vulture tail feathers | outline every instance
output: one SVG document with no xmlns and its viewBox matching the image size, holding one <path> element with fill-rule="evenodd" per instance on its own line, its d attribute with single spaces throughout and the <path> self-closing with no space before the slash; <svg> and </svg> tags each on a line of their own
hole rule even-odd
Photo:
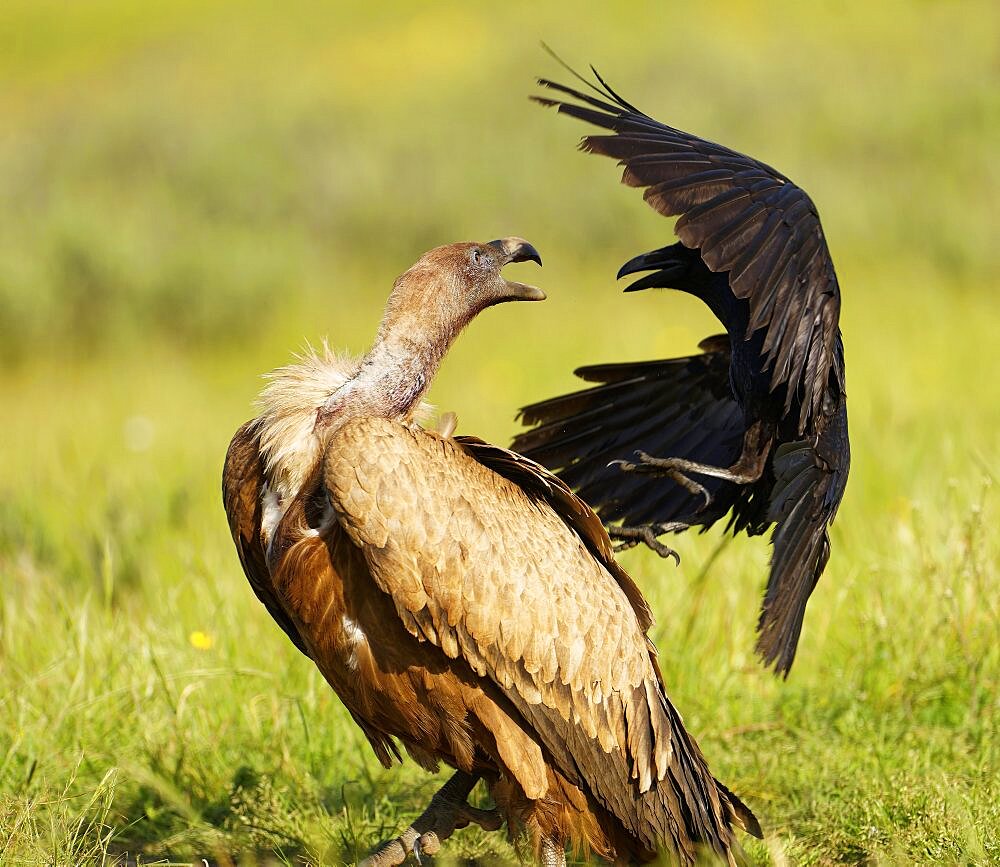
<svg viewBox="0 0 1000 867">
<path fill-rule="evenodd" d="M 732 808 L 736 822 L 746 832 L 758 839 L 763 839 L 763 831 L 756 817 L 750 809 L 727 787 L 717 779 L 715 779 L 716 785 L 726 797 Z"/>
</svg>

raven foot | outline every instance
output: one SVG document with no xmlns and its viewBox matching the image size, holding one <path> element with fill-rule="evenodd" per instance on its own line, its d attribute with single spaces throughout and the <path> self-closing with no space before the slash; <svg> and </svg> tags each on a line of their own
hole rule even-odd
<svg viewBox="0 0 1000 867">
<path fill-rule="evenodd" d="M 691 525 L 681 522 L 670 522 L 666 523 L 657 523 L 633 527 L 629 526 L 613 526 L 607 528 L 609 536 L 615 540 L 623 540 L 614 547 L 616 552 L 627 550 L 643 543 L 664 559 L 672 557 L 678 566 L 680 565 L 680 556 L 678 552 L 658 540 L 657 536 L 669 532 L 687 529 Z"/>
<path fill-rule="evenodd" d="M 702 497 L 704 502 L 700 509 L 706 508 L 711 502 L 711 495 L 705 487 L 692 479 L 686 473 L 692 472 L 713 475 L 717 473 L 717 468 L 708 467 L 679 458 L 655 458 L 642 451 L 636 451 L 637 463 L 620 460 L 611 461 L 608 466 L 617 465 L 624 471 L 669 478 L 693 495 Z M 706 469 L 714 471 L 710 473 L 705 473 Z"/>
<path fill-rule="evenodd" d="M 469 806 L 466 800 L 479 778 L 458 770 L 433 797 L 429 806 L 399 837 L 382 843 L 373 853 L 361 862 L 361 867 L 392 867 L 403 864 L 411 853 L 420 862 L 423 855 L 432 856 L 440 850 L 441 842 L 449 837 L 456 830 L 465 827 L 474 822 L 487 831 L 498 830 L 502 824 L 502 818 L 496 808 L 484 810 Z"/>
</svg>

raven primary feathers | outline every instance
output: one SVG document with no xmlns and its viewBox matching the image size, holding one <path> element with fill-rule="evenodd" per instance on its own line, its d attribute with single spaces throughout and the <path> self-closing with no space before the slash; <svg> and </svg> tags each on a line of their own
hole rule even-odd
<svg viewBox="0 0 1000 867">
<path fill-rule="evenodd" d="M 537 98 L 540 103 L 609 131 L 583 138 L 582 150 L 618 159 L 626 185 L 645 188 L 644 199 L 662 216 L 679 216 L 674 229 L 681 242 L 637 256 L 621 267 L 618 276 L 649 271 L 625 291 L 657 287 L 679 289 L 704 300 L 728 333 L 702 342 L 703 355 L 652 362 L 584 367 L 576 372 L 582 378 L 602 385 L 523 408 L 522 421 L 536 427 L 517 436 L 512 447 L 555 471 L 595 508 L 623 547 L 645 542 L 663 555 L 673 553 L 655 537 L 694 526 L 708 527 L 729 512 L 733 531 L 759 535 L 775 524 L 770 574 L 758 624 L 758 653 L 785 676 L 794 659 L 806 603 L 829 558 L 829 527 L 844 493 L 850 461 L 838 282 L 815 207 L 804 191 L 774 169 L 747 156 L 657 122 L 619 97 L 598 75 L 597 98 L 545 79 L 539 83 L 574 100 Z"/>
<path fill-rule="evenodd" d="M 645 599 L 614 558 L 610 540 L 597 516 L 548 470 L 516 454 L 470 437 L 447 437 L 422 429 L 413 418 L 448 348 L 465 325 L 483 309 L 508 300 L 542 300 L 542 291 L 499 276 L 505 263 L 540 258 L 528 243 L 512 238 L 487 244 L 455 244 L 428 252 L 394 285 L 373 349 L 359 362 L 314 355 L 277 373 L 261 397 L 262 414 L 239 429 L 227 453 L 222 491 L 233 537 L 252 589 L 296 646 L 316 663 L 386 766 L 400 757 L 399 745 L 429 771 L 443 762 L 457 770 L 414 825 L 367 860 L 374 867 L 397 864 L 472 821 L 493 829 L 505 818 L 511 831 L 526 829 L 545 865 L 564 864 L 566 843 L 618 862 L 653 859 L 663 846 L 681 863 L 693 864 L 704 846 L 733 865 L 739 850 L 733 826 L 761 834 L 753 814 L 713 776 L 667 696 L 648 632 L 652 621 Z M 499 810 L 475 810 L 465 800 L 479 779 L 485 780 Z"/>
</svg>

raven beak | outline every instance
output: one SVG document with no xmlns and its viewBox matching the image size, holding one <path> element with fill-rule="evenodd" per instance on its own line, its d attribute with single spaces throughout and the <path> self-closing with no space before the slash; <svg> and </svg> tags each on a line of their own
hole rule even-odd
<svg viewBox="0 0 1000 867">
<path fill-rule="evenodd" d="M 668 288 L 674 285 L 674 281 L 682 278 L 689 266 L 672 255 L 673 249 L 669 247 L 641 254 L 629 260 L 622 265 L 617 274 L 617 279 L 633 274 L 648 271 L 652 272 L 629 285 L 624 291 L 632 292 L 650 288 Z"/>
<path fill-rule="evenodd" d="M 639 291 L 649 288 L 665 288 L 664 283 L 664 271 L 656 271 L 635 281 L 627 286 L 623 291 L 627 293 Z"/>
<path fill-rule="evenodd" d="M 540 255 L 533 245 L 521 238 L 514 237 L 491 241 L 487 244 L 497 250 L 501 267 L 512 262 L 533 261 L 542 266 Z M 517 282 L 505 280 L 507 290 L 506 300 L 537 301 L 546 300 L 546 295 L 542 290 L 533 286 Z"/>
<path fill-rule="evenodd" d="M 629 260 L 621 266 L 616 275 L 616 279 L 620 279 L 625 276 L 653 269 L 659 267 L 656 263 L 650 263 L 650 253 L 643 253 Z"/>
<path fill-rule="evenodd" d="M 509 237 L 488 242 L 488 245 L 500 252 L 500 266 L 513 262 L 533 261 L 542 266 L 540 255 L 534 247 L 524 239 L 516 237 Z"/>
</svg>

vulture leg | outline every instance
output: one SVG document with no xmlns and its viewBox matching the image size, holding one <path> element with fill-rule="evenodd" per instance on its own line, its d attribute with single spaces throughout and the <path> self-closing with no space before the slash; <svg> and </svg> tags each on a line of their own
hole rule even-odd
<svg viewBox="0 0 1000 867">
<path fill-rule="evenodd" d="M 739 485 L 745 485 L 758 481 L 763 473 L 774 437 L 773 433 L 766 433 L 762 422 L 757 421 L 746 432 L 740 457 L 731 467 L 723 468 L 674 457 L 668 458 L 655 458 L 642 451 L 636 451 L 638 462 L 612 461 L 625 471 L 669 478 L 694 495 L 704 497 L 704 508 L 710 504 L 711 496 L 704 486 L 692 480 L 688 474 L 696 474 L 717 478 Z"/>
<path fill-rule="evenodd" d="M 558 839 L 546 836 L 541 840 L 540 859 L 541 867 L 565 867 L 566 863 L 565 846 L 564 842 Z"/>
<path fill-rule="evenodd" d="M 403 864 L 411 853 L 419 859 L 423 855 L 433 855 L 438 852 L 442 841 L 446 839 L 456 830 L 474 822 L 487 831 L 497 830 L 503 824 L 497 809 L 484 810 L 471 807 L 465 801 L 478 781 L 479 776 L 457 771 L 433 797 L 429 806 L 399 837 L 381 844 L 370 856 L 361 862 L 361 867 L 392 867 Z"/>
<path fill-rule="evenodd" d="M 627 550 L 641 544 L 645 544 L 663 558 L 673 557 L 679 567 L 680 559 L 678 552 L 658 540 L 657 536 L 669 532 L 686 530 L 691 526 L 683 522 L 667 522 L 636 526 L 611 526 L 606 528 L 611 539 L 623 540 L 615 547 L 615 551 Z"/>
</svg>

